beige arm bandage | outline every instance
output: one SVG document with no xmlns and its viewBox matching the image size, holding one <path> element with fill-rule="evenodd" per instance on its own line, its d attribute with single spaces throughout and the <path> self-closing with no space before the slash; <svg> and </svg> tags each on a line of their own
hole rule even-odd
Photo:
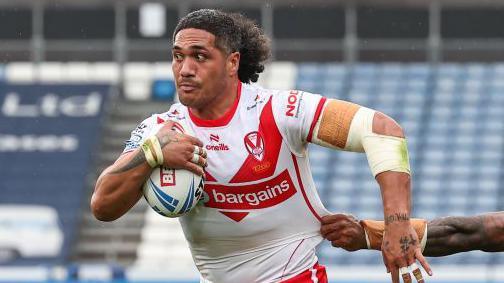
<svg viewBox="0 0 504 283">
<path fill-rule="evenodd" d="M 368 250 L 369 249 L 381 250 L 381 247 L 385 228 L 384 221 L 366 220 L 361 220 L 360 225 L 364 228 Z M 411 219 L 410 221 L 419 239 L 422 252 L 424 251 L 426 245 L 427 239 L 427 221 L 424 219 Z"/>
<path fill-rule="evenodd" d="M 369 165 L 374 176 L 386 171 L 404 172 L 410 174 L 410 167 L 406 141 L 404 138 L 375 134 L 373 131 L 373 122 L 375 111 L 371 109 L 359 106 L 355 104 L 339 100 L 329 100 L 324 107 L 322 114 L 314 129 L 312 142 L 327 147 L 349 151 L 366 153 Z"/>
</svg>

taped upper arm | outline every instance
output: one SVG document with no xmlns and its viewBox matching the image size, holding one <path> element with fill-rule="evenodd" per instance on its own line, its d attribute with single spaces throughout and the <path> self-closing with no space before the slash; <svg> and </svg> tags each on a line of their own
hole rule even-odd
<svg viewBox="0 0 504 283">
<path fill-rule="evenodd" d="M 344 150 L 362 151 L 362 148 L 358 146 L 356 147 L 350 144 L 357 139 L 352 136 L 352 127 L 356 128 L 354 119 L 359 111 L 364 108 L 356 104 L 341 100 L 331 99 L 327 101 L 316 125 L 313 133 L 312 142 L 324 146 Z M 361 123 L 358 120 L 357 123 Z"/>
<path fill-rule="evenodd" d="M 331 99 L 326 104 L 315 128 L 313 142 L 323 146 L 352 151 L 362 151 L 360 140 L 360 134 L 372 133 L 380 135 L 402 138 L 404 138 L 404 134 L 402 129 L 398 123 L 388 116 L 380 112 L 346 101 Z"/>
<path fill-rule="evenodd" d="M 329 100 L 320 118 L 320 124 L 316 136 L 318 139 L 337 147 L 343 149 L 345 148 L 352 121 L 360 106 L 349 102 L 338 100 Z"/>
</svg>

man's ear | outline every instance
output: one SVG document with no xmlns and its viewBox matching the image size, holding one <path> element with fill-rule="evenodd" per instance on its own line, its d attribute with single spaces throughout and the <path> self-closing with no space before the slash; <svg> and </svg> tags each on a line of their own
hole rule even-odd
<svg viewBox="0 0 504 283">
<path fill-rule="evenodd" d="M 238 52 L 232 52 L 228 57 L 227 63 L 228 71 L 229 76 L 233 76 L 234 74 L 238 74 L 240 59 L 240 53 Z"/>
</svg>

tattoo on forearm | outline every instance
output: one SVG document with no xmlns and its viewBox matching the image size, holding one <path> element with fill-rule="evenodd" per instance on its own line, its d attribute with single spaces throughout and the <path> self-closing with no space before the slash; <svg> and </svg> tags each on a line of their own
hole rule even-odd
<svg viewBox="0 0 504 283">
<path fill-rule="evenodd" d="M 125 172 L 141 165 L 145 163 L 146 162 L 145 157 L 145 153 L 144 155 L 143 151 L 139 151 L 132 160 L 122 167 L 118 169 L 112 171 L 108 174 L 119 174 Z M 179 141 L 179 140 L 175 133 L 170 131 L 168 134 L 161 136 L 163 137 L 158 137 L 161 148 L 163 148 L 163 147 L 171 142 L 175 142 Z"/>
<path fill-rule="evenodd" d="M 132 159 L 132 160 L 123 166 L 117 169 L 110 172 L 108 173 L 111 174 L 117 174 L 122 173 L 137 167 L 145 163 L 146 161 L 143 151 L 139 151 Z M 169 132 L 169 133 L 159 138 L 160 137 L 158 137 L 160 144 L 161 148 L 162 148 L 171 142 L 178 142 L 179 140 L 175 133 L 176 132 Z"/>
<path fill-rule="evenodd" d="M 417 242 L 410 233 L 409 237 L 405 236 L 401 237 L 399 242 L 401 247 L 402 253 L 405 254 L 406 254 L 411 246 L 415 246 Z"/>
<path fill-rule="evenodd" d="M 385 217 L 385 225 L 387 225 L 397 221 L 409 221 L 410 219 L 409 215 L 405 213 L 394 213 L 396 214 L 389 215 Z"/>
<path fill-rule="evenodd" d="M 146 161 L 143 151 L 138 151 L 136 155 L 132 158 L 132 160 L 123 166 L 117 169 L 110 172 L 108 173 L 111 174 L 117 174 L 125 172 L 129 170 L 137 167 L 145 163 Z"/>
</svg>

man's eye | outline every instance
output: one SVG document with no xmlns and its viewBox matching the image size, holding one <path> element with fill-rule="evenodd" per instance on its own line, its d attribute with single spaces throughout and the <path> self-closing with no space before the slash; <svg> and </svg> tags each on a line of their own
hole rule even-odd
<svg viewBox="0 0 504 283">
<path fill-rule="evenodd" d="M 202 61 L 206 60 L 206 56 L 202 54 L 196 54 L 196 58 L 198 61 Z"/>
<path fill-rule="evenodd" d="M 173 56 L 175 60 L 182 60 L 183 58 L 183 56 L 181 54 L 177 53 L 176 52 Z"/>
</svg>

